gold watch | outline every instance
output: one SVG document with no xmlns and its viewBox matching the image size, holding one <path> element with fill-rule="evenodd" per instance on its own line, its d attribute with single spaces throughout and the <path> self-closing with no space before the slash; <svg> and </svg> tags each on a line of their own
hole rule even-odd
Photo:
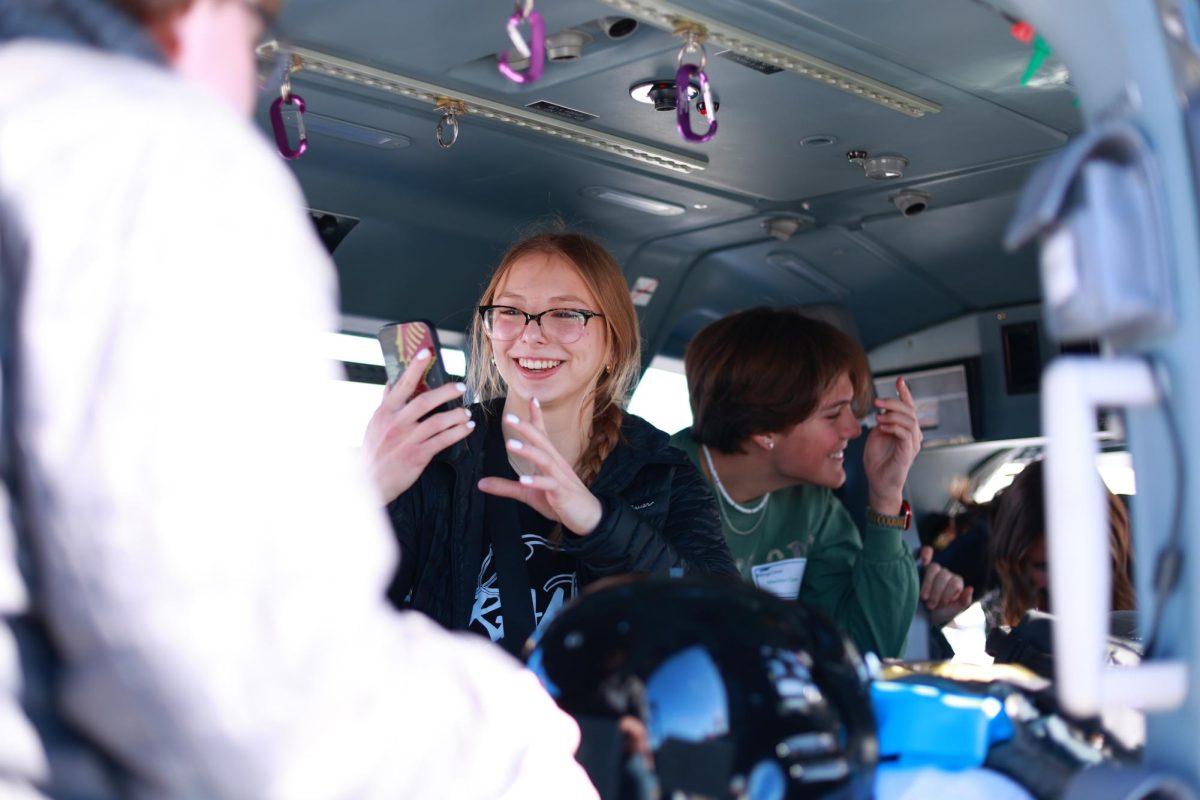
<svg viewBox="0 0 1200 800">
<path fill-rule="evenodd" d="M 901 505 L 900 514 L 895 516 L 882 514 L 868 506 L 866 516 L 868 522 L 877 525 L 905 530 L 909 528 L 912 516 L 911 507 L 908 501 L 904 500 Z"/>
</svg>

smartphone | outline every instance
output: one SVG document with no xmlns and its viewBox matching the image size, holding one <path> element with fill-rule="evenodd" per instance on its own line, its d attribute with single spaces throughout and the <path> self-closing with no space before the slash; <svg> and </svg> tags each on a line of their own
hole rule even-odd
<svg viewBox="0 0 1200 800">
<path fill-rule="evenodd" d="M 442 362 L 441 351 L 435 327 L 425 319 L 386 324 L 377 335 L 383 351 L 388 386 L 392 386 L 412 363 L 415 356 L 422 348 L 431 351 L 431 357 L 425 363 L 424 372 L 414 392 L 414 396 L 446 384 L 451 380 Z M 448 410 L 462 404 L 458 401 L 444 404 L 435 411 Z"/>
</svg>

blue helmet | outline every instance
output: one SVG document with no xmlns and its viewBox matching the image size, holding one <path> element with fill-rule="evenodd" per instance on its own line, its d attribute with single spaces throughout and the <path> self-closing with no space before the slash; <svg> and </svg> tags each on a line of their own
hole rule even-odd
<svg viewBox="0 0 1200 800">
<path fill-rule="evenodd" d="M 578 756 L 604 799 L 695 797 L 764 800 L 816 797 L 870 797 L 878 748 L 865 667 L 854 647 L 829 620 L 799 604 L 788 602 L 736 581 L 629 577 L 603 582 L 581 596 L 541 631 L 527 662 L 559 705 L 579 722 L 583 738 Z"/>
</svg>

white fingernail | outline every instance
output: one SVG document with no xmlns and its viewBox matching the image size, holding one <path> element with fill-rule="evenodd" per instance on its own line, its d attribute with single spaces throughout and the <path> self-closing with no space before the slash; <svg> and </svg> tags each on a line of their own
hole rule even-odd
<svg viewBox="0 0 1200 800">
<path fill-rule="evenodd" d="M 466 384 L 461 382 L 456 382 L 455 387 L 459 393 L 465 393 L 466 389 L 467 389 Z"/>
<path fill-rule="evenodd" d="M 476 423 L 472 420 L 465 423 L 465 425 L 468 430 L 472 430 L 476 427 Z"/>
<path fill-rule="evenodd" d="M 535 407 L 540 409 L 540 401 L 535 396 L 532 400 L 532 402 Z"/>
<path fill-rule="evenodd" d="M 467 418 L 470 419 L 472 415 L 470 409 L 463 409 L 465 413 Z"/>
<path fill-rule="evenodd" d="M 505 422 L 512 424 L 519 424 L 520 420 L 515 414 L 509 414 L 505 415 Z"/>
<path fill-rule="evenodd" d="M 519 450 L 523 448 L 523 444 L 518 440 L 514 439 L 510 439 L 507 443 L 510 448 L 515 450 Z"/>
<path fill-rule="evenodd" d="M 431 354 L 430 350 L 426 348 L 423 348 L 414 355 L 414 360 L 424 360 L 429 358 Z"/>
<path fill-rule="evenodd" d="M 526 475 L 522 475 L 519 479 L 519 483 L 526 485 L 532 485 L 533 481 L 532 476 Z"/>
</svg>

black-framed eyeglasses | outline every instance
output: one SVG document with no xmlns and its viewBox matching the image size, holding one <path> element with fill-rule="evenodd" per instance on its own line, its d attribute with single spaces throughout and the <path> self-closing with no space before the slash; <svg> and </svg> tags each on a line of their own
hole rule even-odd
<svg viewBox="0 0 1200 800">
<path fill-rule="evenodd" d="M 604 317 L 601 313 L 583 309 L 553 308 L 533 315 L 515 307 L 503 305 L 486 305 L 478 307 L 485 333 L 491 338 L 498 341 L 511 341 L 519 338 L 529 322 L 535 322 L 546 336 L 562 344 L 570 344 L 580 339 L 589 320 L 594 317 Z"/>
</svg>

